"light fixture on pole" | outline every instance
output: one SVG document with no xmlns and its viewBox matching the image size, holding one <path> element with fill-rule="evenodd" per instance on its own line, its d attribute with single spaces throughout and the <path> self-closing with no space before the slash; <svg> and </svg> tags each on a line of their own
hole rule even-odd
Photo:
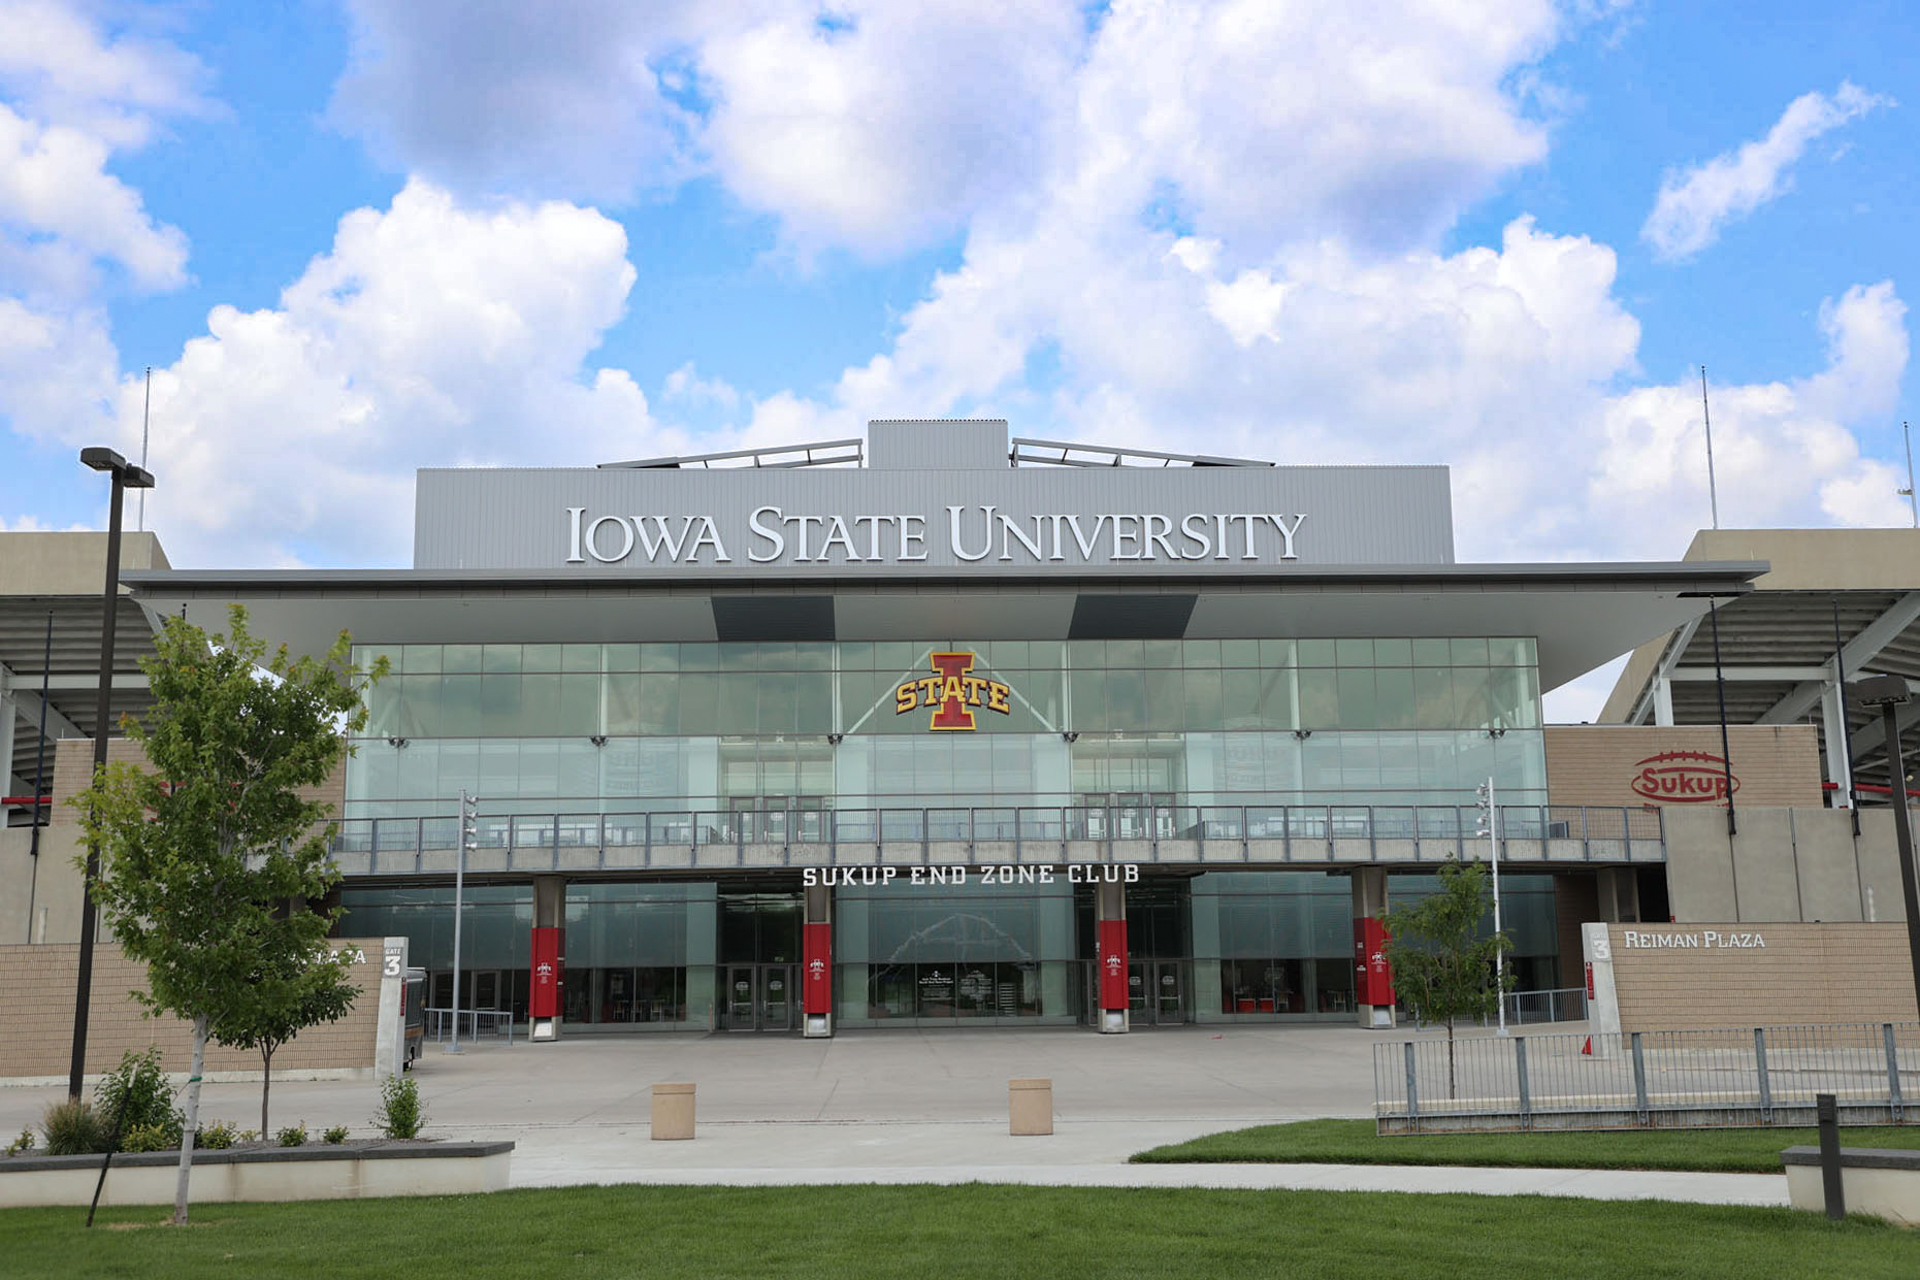
<svg viewBox="0 0 1920 1280">
<path fill-rule="evenodd" d="M 153 477 L 143 468 L 132 465 L 111 448 L 92 447 L 81 450 L 80 460 L 94 470 L 109 472 L 112 480 L 106 558 L 99 677 L 95 720 L 93 776 L 96 780 L 106 766 L 110 715 L 119 585 L 118 581 L 124 490 L 153 488 Z M 99 874 L 100 850 L 97 840 L 89 839 L 81 908 L 80 943 L 69 1081 L 69 1098 L 79 1100 L 83 1082 L 97 909 L 92 885 Z"/>
<path fill-rule="evenodd" d="M 1502 927 L 1497 809 L 1494 778 L 1490 777 L 1477 788 L 1479 819 L 1476 835 L 1487 836 L 1492 872 L 1495 937 L 1500 936 Z M 1498 1035 L 1508 1036 L 1505 999 L 1504 943 L 1496 942 L 1496 992 L 1498 1000 Z"/>
<path fill-rule="evenodd" d="M 478 796 L 470 796 L 463 788 L 460 794 L 460 815 L 455 887 L 451 1014 L 453 1025 L 452 1034 L 447 1053 L 459 1054 L 460 973 L 464 877 L 464 866 L 468 852 L 478 848 Z"/>
<path fill-rule="evenodd" d="M 1890 798 L 1892 802 L 1911 960 L 1917 995 L 1920 995 L 1920 887 L 1915 880 L 1915 861 L 1908 795 L 1900 741 L 1899 708 L 1912 699 L 1906 679 L 1897 675 L 1875 675 L 1856 682 L 1852 687 L 1853 698 L 1862 705 L 1881 707 L 1889 767 Z"/>
</svg>

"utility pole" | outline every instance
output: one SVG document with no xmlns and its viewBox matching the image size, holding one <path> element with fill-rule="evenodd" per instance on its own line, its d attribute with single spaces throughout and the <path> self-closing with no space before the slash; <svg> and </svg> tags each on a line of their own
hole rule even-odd
<svg viewBox="0 0 1920 1280">
<path fill-rule="evenodd" d="M 460 979 L 464 878 L 464 866 L 468 851 L 477 848 L 478 797 L 471 796 L 463 789 L 460 794 L 460 814 L 455 893 L 451 1013 L 453 1022 L 452 1038 L 446 1052 L 454 1055 L 461 1052 L 459 1040 Z"/>
<path fill-rule="evenodd" d="M 1491 777 L 1477 788 L 1480 828 L 1476 834 L 1487 835 L 1492 874 L 1495 936 L 1501 935 L 1502 923 L 1499 861 L 1499 844 L 1495 780 Z M 1505 997 L 1504 945 L 1499 944 L 1496 953 L 1496 991 L 1498 999 L 1498 1035 L 1508 1036 Z"/>
</svg>

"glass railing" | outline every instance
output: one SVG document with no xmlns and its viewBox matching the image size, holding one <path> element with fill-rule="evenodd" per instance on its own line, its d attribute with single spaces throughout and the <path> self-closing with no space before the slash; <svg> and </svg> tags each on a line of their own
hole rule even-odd
<svg viewBox="0 0 1920 1280">
<path fill-rule="evenodd" d="M 1066 858 L 1085 853 L 1067 845 L 1136 846 L 1181 842 L 1205 847 L 1205 860 L 1213 860 L 1218 842 L 1242 846 L 1247 860 L 1274 861 L 1274 846 L 1283 846 L 1286 861 L 1321 858 L 1349 861 L 1375 854 L 1396 861 L 1439 861 L 1449 856 L 1483 860 L 1489 850 L 1483 815 L 1472 806 L 1269 805 L 1253 806 L 1114 806 L 951 807 L 527 814 L 480 818 L 472 852 L 505 851 L 510 865 L 534 864 L 542 854 L 553 864 L 578 851 L 732 848 L 905 845 L 1058 845 Z M 1536 860 L 1654 861 L 1665 857 L 1661 810 L 1649 807 L 1526 806 L 1501 806 L 1496 826 L 1510 855 Z M 393 856 L 455 849 L 459 827 L 455 817 L 439 816 L 342 820 L 332 841 L 333 852 L 390 864 Z"/>
</svg>

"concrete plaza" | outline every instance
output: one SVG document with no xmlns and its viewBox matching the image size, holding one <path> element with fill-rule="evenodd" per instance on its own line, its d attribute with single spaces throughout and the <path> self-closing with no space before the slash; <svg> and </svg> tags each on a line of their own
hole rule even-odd
<svg viewBox="0 0 1920 1280">
<path fill-rule="evenodd" d="M 1188 1027 L 1102 1037 L 1083 1030 L 898 1030 L 846 1033 L 829 1040 L 735 1034 L 578 1037 L 541 1045 L 483 1040 L 456 1057 L 431 1042 L 415 1069 L 432 1136 L 512 1139 L 514 1186 L 616 1183 L 1026 1182 L 1076 1185 L 1266 1187 L 1550 1194 L 1783 1205 L 1785 1176 L 1310 1165 L 1128 1166 L 1127 1157 L 1148 1147 L 1256 1123 L 1371 1113 L 1373 1033 L 1348 1027 Z M 272 1126 L 305 1122 L 311 1135 L 337 1123 L 370 1137 L 379 1094 L 374 1082 L 282 1082 L 272 1087 Z M 689 1080 L 697 1085 L 698 1135 L 691 1143 L 650 1140 L 651 1085 Z M 1007 1081 L 1020 1076 L 1052 1079 L 1056 1132 L 1043 1138 L 1009 1136 Z M 206 1084 L 202 1115 L 250 1128 L 258 1125 L 258 1082 Z M 0 1088 L 0 1132 L 15 1134 L 65 1091 L 56 1087 Z"/>
</svg>

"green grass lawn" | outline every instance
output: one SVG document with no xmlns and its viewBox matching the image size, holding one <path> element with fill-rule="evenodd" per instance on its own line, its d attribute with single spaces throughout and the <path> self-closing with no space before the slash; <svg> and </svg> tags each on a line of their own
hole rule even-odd
<svg viewBox="0 0 1920 1280">
<path fill-rule="evenodd" d="M 76 1208 L 0 1211 L 0 1276 L 219 1280 L 230 1277 L 474 1280 L 494 1276 L 566 1280 L 623 1277 L 914 1278 L 1277 1277 L 1377 1280 L 1462 1276 L 1497 1280 L 1585 1274 L 1641 1277 L 1880 1276 L 1909 1279 L 1920 1272 L 1920 1235 L 1860 1219 L 1832 1225 L 1819 1215 L 1791 1210 L 1540 1198 L 1186 1190 L 1127 1190 L 969 1185 L 956 1187 L 576 1188 L 448 1198 L 199 1206 L 189 1228 L 165 1228 L 163 1209 L 108 1209 L 90 1232 Z"/>
<path fill-rule="evenodd" d="M 1791 1145 L 1818 1145 L 1817 1130 L 1801 1128 L 1466 1134 L 1378 1135 L 1372 1120 L 1327 1119 L 1257 1127 L 1205 1136 L 1189 1142 L 1155 1148 L 1132 1157 L 1136 1163 L 1324 1163 L 1633 1169 L 1725 1172 L 1781 1172 L 1780 1151 Z M 1920 1127 L 1851 1127 L 1840 1131 L 1845 1146 L 1920 1148 Z"/>
</svg>

